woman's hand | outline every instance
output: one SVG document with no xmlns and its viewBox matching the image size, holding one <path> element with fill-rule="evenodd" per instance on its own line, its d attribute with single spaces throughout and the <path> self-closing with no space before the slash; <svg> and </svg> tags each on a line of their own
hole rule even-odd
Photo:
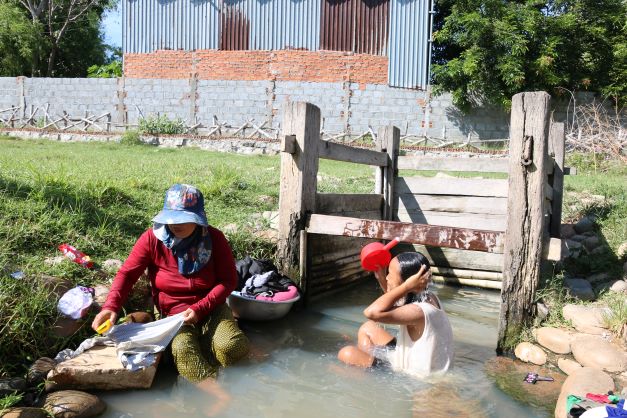
<svg viewBox="0 0 627 418">
<path fill-rule="evenodd" d="M 405 286 L 408 292 L 416 292 L 416 293 L 424 291 L 426 289 L 431 277 L 431 271 L 426 271 L 426 266 L 422 265 L 419 271 L 415 274 L 409 277 L 404 283 Z"/>
<path fill-rule="evenodd" d="M 199 319 L 195 311 L 190 308 L 189 308 L 183 312 L 184 323 L 189 325 L 197 323 Z"/>
<path fill-rule="evenodd" d="M 94 331 L 108 319 L 109 319 L 112 325 L 115 325 L 117 320 L 117 313 L 111 310 L 105 309 L 96 315 L 93 321 L 91 326 Z"/>
</svg>

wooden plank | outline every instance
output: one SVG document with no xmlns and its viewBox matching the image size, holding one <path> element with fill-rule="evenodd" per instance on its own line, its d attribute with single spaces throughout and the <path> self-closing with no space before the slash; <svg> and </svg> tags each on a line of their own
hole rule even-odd
<svg viewBox="0 0 627 418">
<path fill-rule="evenodd" d="M 433 266 L 431 268 L 432 274 L 445 277 L 451 277 L 469 279 L 477 279 L 484 280 L 501 281 L 503 276 L 501 272 L 488 271 L 478 270 L 472 270 L 452 268 Z"/>
<path fill-rule="evenodd" d="M 508 158 L 459 158 L 451 157 L 447 158 L 437 157 L 411 156 L 399 156 L 398 161 L 398 169 L 402 169 L 422 171 L 428 170 L 433 171 L 481 172 L 489 172 L 508 173 Z"/>
<path fill-rule="evenodd" d="M 505 243 L 503 275 L 497 349 L 497 353 L 513 350 L 512 343 L 518 339 L 521 329 L 533 319 L 536 291 L 540 278 L 540 269 L 543 252 L 543 233 L 545 229 L 545 201 L 546 167 L 549 127 L 550 96 L 545 92 L 526 92 L 514 95 L 512 100 L 510 132 L 510 159 L 508 179 L 509 185 L 507 232 Z"/>
<path fill-rule="evenodd" d="M 315 211 L 315 201 L 317 188 L 318 152 L 320 125 L 320 110 L 312 104 L 301 102 L 289 102 L 285 105 L 283 117 L 282 137 L 295 136 L 297 145 L 295 154 L 281 153 L 281 177 L 280 184 L 277 256 L 282 272 L 300 283 L 299 261 L 300 248 L 300 231 L 304 229 L 305 223 L 305 214 Z"/>
<path fill-rule="evenodd" d="M 280 146 L 280 152 L 284 152 L 290 154 L 294 154 L 297 150 L 297 145 L 296 136 L 294 135 L 287 135 L 282 138 Z"/>
<path fill-rule="evenodd" d="M 502 215 L 506 214 L 507 206 L 507 198 L 492 197 L 458 196 L 436 195 L 410 194 L 403 194 L 398 196 L 400 201 L 398 208 L 402 207 L 409 211 L 415 210 L 441 212 L 488 214 Z"/>
<path fill-rule="evenodd" d="M 434 281 L 444 283 L 448 285 L 466 286 L 470 286 L 475 287 L 486 289 L 501 290 L 502 286 L 502 282 L 498 281 L 487 280 L 471 279 L 462 278 L 444 277 L 432 275 Z"/>
<path fill-rule="evenodd" d="M 506 215 L 455 213 L 451 212 L 438 212 L 414 210 L 408 211 L 401 207 L 396 214 L 397 219 L 401 222 L 434 225 L 446 227 L 465 228 L 470 229 L 503 232 L 505 231 L 506 223 L 507 219 Z"/>
<path fill-rule="evenodd" d="M 481 270 L 497 272 L 501 272 L 503 267 L 503 254 L 472 251 L 438 247 L 430 247 L 419 245 L 414 245 L 410 250 L 418 251 L 426 256 L 432 266 L 461 269 Z"/>
<path fill-rule="evenodd" d="M 565 145 L 565 131 L 563 123 L 551 123 L 549 135 L 549 152 L 553 157 L 553 163 L 554 167 L 553 174 L 549 178 L 553 191 L 553 198 L 551 204 L 551 220 L 549 230 L 551 237 L 560 237 L 560 231 L 562 211 L 564 173 Z"/>
<path fill-rule="evenodd" d="M 432 195 L 480 196 L 491 197 L 507 197 L 508 193 L 508 179 L 484 179 L 450 178 L 423 177 L 401 177 L 396 179 L 395 189 L 396 193 L 403 194 L 412 194 L 416 193 Z"/>
<path fill-rule="evenodd" d="M 344 212 L 375 211 L 381 212 L 383 201 L 383 195 L 379 194 L 344 194 L 318 193 L 316 196 L 316 213 L 323 213 L 321 214 Z"/>
<path fill-rule="evenodd" d="M 403 242 L 451 248 L 499 253 L 503 251 L 503 234 L 499 232 L 418 224 L 353 218 L 314 214 L 309 217 L 307 233 L 370 238 L 391 240 L 397 237 Z"/>
<path fill-rule="evenodd" d="M 396 191 L 395 187 L 395 183 L 398 176 L 397 162 L 400 149 L 400 130 L 396 127 L 389 125 L 381 128 L 378 135 L 384 146 L 387 153 L 387 158 L 388 164 L 383 172 L 383 188 L 384 202 L 382 218 L 386 220 L 392 220 L 393 218 Z"/>
<path fill-rule="evenodd" d="M 387 156 L 385 153 L 367 149 L 357 148 L 341 144 L 320 140 L 319 151 L 319 157 L 325 159 L 377 166 L 387 166 Z"/>
</svg>

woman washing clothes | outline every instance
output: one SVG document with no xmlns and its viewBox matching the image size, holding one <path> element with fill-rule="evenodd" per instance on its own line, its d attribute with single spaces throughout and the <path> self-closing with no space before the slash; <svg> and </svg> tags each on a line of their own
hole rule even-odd
<svg viewBox="0 0 627 418">
<path fill-rule="evenodd" d="M 454 354 L 452 328 L 437 296 L 428 290 L 431 274 L 428 260 L 419 252 L 404 252 L 392 259 L 388 267 L 387 276 L 383 268 L 374 273 L 384 293 L 364 310 L 364 314 L 369 320 L 359 328 L 357 346 L 348 346 L 341 349 L 338 354 L 339 359 L 348 364 L 364 368 L 389 363 L 394 370 L 420 376 L 444 372 L 452 367 Z M 378 323 L 400 325 L 396 338 Z"/>
<path fill-rule="evenodd" d="M 135 244 L 129 256 L 115 277 L 106 301 L 101 310 L 92 323 L 92 328 L 96 329 L 108 319 L 115 323 L 120 309 L 126 300 L 133 286 L 147 268 L 153 297 L 161 318 L 181 313 L 185 322 L 170 344 L 175 364 L 180 374 L 191 382 L 205 382 L 217 376 L 218 369 L 234 363 L 245 356 L 249 349 L 249 341 L 238 326 L 225 302 L 237 282 L 235 263 L 230 246 L 222 232 L 208 224 L 204 208 L 203 194 L 195 187 L 184 184 L 175 184 L 167 190 L 163 208 L 153 219 L 153 226 L 143 233 Z"/>
</svg>

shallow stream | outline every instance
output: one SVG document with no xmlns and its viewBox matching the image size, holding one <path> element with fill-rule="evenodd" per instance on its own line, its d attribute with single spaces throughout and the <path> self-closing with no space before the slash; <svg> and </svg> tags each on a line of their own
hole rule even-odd
<svg viewBox="0 0 627 418">
<path fill-rule="evenodd" d="M 547 418 L 548 414 L 519 403 L 505 395 L 486 375 L 483 368 L 484 363 L 495 355 L 497 325 L 500 296 L 498 292 L 467 288 L 436 286 L 436 291 L 450 317 L 456 343 L 456 357 L 453 371 L 442 377 L 420 381 L 411 377 L 395 374 L 388 370 L 361 370 L 342 365 L 336 358 L 337 351 L 346 344 L 354 343 L 357 330 L 363 321 L 362 311 L 379 293 L 374 283 L 366 283 L 353 289 L 312 304 L 308 309 L 290 313 L 282 320 L 266 323 L 242 322 L 241 326 L 249 337 L 253 347 L 248 359 L 221 372 L 216 385 L 209 394 L 178 378 L 171 368 L 162 364 L 151 389 L 140 391 L 102 392 L 98 394 L 109 406 L 104 418 L 181 417 L 199 417 L 211 414 L 218 417 L 318 418 L 441 417 L 458 417 L 489 418 L 514 417 Z"/>
</svg>

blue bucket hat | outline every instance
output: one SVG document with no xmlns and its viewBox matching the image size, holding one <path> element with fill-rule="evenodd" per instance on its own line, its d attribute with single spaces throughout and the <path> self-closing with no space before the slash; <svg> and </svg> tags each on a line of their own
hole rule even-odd
<svg viewBox="0 0 627 418">
<path fill-rule="evenodd" d="M 193 186 L 185 184 L 175 184 L 169 188 L 166 192 L 163 208 L 153 219 L 153 222 L 161 224 L 171 224 L 194 223 L 204 226 L 208 226 L 206 215 L 204 209 L 204 199 L 202 193 Z"/>
</svg>

